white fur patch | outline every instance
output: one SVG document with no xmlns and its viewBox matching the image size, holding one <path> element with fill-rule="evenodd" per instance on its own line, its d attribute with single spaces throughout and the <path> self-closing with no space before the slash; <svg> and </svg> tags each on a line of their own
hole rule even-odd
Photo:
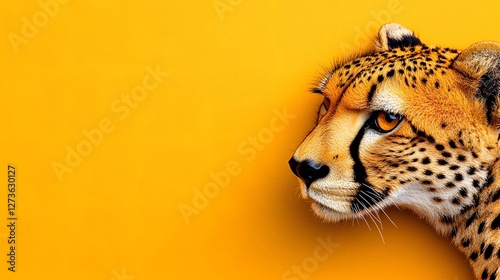
<svg viewBox="0 0 500 280">
<path fill-rule="evenodd" d="M 394 23 L 390 23 L 385 25 L 380 29 L 378 37 L 375 44 L 377 51 L 385 51 L 389 50 L 388 38 L 395 40 L 401 40 L 405 36 L 413 36 L 413 32 L 398 24 Z"/>
<path fill-rule="evenodd" d="M 400 114 L 402 111 L 404 102 L 398 94 L 390 86 L 386 84 L 376 91 L 370 105 L 370 109 L 373 111 L 378 111 L 378 110 L 387 112 L 395 114 Z"/>
</svg>

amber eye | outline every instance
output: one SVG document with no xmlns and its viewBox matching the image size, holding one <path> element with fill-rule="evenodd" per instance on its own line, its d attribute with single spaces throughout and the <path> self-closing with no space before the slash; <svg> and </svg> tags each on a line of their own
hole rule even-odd
<svg viewBox="0 0 500 280">
<path fill-rule="evenodd" d="M 403 120 L 402 116 L 397 114 L 393 114 L 381 111 L 379 111 L 374 113 L 374 120 L 376 128 L 379 132 L 383 133 L 387 133 L 391 131 Z"/>
</svg>

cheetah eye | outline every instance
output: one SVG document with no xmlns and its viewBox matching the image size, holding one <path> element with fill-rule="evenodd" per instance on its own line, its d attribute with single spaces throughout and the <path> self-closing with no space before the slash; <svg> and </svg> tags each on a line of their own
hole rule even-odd
<svg viewBox="0 0 500 280">
<path fill-rule="evenodd" d="M 329 108 L 330 104 L 330 100 L 326 97 L 325 96 L 324 100 L 319 109 L 317 121 L 318 124 L 321 119 L 327 112 Z"/>
<path fill-rule="evenodd" d="M 373 114 L 373 118 L 375 126 L 375 129 L 379 132 L 383 133 L 387 133 L 391 131 L 398 126 L 398 125 L 403 119 L 402 115 L 397 114 L 393 114 L 382 111 L 378 111 Z"/>
<path fill-rule="evenodd" d="M 330 105 L 330 100 L 326 97 L 325 96 L 323 103 L 323 104 L 327 110 L 329 109 Z"/>
</svg>

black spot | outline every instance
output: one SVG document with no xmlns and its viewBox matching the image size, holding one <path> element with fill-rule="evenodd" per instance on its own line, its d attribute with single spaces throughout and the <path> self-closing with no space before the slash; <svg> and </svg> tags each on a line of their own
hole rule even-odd
<svg viewBox="0 0 500 280">
<path fill-rule="evenodd" d="M 466 238 L 462 239 L 462 246 L 464 247 L 468 247 L 470 244 L 470 240 Z"/>
<path fill-rule="evenodd" d="M 435 143 L 435 139 L 431 136 L 428 136 L 427 138 L 430 143 Z"/>
<path fill-rule="evenodd" d="M 449 146 L 454 149 L 457 148 L 457 147 L 454 141 L 450 140 L 449 142 Z"/>
<path fill-rule="evenodd" d="M 432 199 L 437 202 L 442 202 L 442 199 L 439 197 L 433 197 Z"/>
<path fill-rule="evenodd" d="M 394 70 L 393 68 L 392 70 L 388 71 L 386 75 L 387 77 L 391 77 L 394 76 L 395 71 Z"/>
<path fill-rule="evenodd" d="M 487 180 L 484 187 L 490 186 L 494 181 L 494 177 L 493 176 L 489 176 L 487 179 Z"/>
<path fill-rule="evenodd" d="M 490 280 L 496 280 L 497 278 L 497 271 L 496 271 L 492 273 L 489 279 Z"/>
<path fill-rule="evenodd" d="M 455 227 L 454 226 L 450 232 L 450 238 L 454 238 L 456 236 L 458 229 Z"/>
<path fill-rule="evenodd" d="M 476 170 L 476 168 L 474 167 L 470 167 L 467 172 L 467 174 L 471 175 L 475 174 Z"/>
<path fill-rule="evenodd" d="M 485 259 L 489 259 L 491 256 L 494 249 L 493 245 L 491 244 L 487 246 L 484 252 L 484 257 Z"/>
<path fill-rule="evenodd" d="M 435 192 L 436 190 L 436 188 L 430 187 L 427 189 L 429 192 Z"/>
<path fill-rule="evenodd" d="M 466 159 L 467 158 L 463 155 L 459 155 L 457 158 L 460 162 L 464 162 Z"/>
<path fill-rule="evenodd" d="M 368 102 L 371 102 L 372 99 L 376 90 L 376 86 L 377 88 L 376 84 L 373 84 L 371 87 L 369 92 L 368 93 L 368 97 L 367 95 Z"/>
<path fill-rule="evenodd" d="M 455 180 L 458 181 L 462 181 L 463 179 L 463 175 L 459 173 L 456 173 L 455 176 Z"/>
<path fill-rule="evenodd" d="M 469 227 L 472 223 L 477 217 L 477 215 L 475 211 L 471 216 L 467 218 L 465 228 Z"/>
<path fill-rule="evenodd" d="M 483 221 L 483 223 L 482 221 L 478 227 L 478 234 L 480 234 L 484 231 L 485 225 L 485 221 Z"/>
<path fill-rule="evenodd" d="M 454 188 L 455 186 L 456 185 L 452 182 L 448 182 L 445 186 L 449 188 Z"/>
<path fill-rule="evenodd" d="M 434 175 L 432 174 L 434 173 L 430 170 L 426 170 L 422 173 L 424 174 L 428 176 Z"/>
<path fill-rule="evenodd" d="M 424 132 L 420 131 L 416 128 L 413 126 L 412 125 L 412 130 L 416 133 L 417 133 L 418 136 L 422 137 L 426 137 L 426 134 Z"/>
<path fill-rule="evenodd" d="M 439 89 L 440 85 L 438 81 L 436 81 L 435 84 L 435 88 L 438 89 Z"/>
<path fill-rule="evenodd" d="M 450 224 L 454 222 L 454 218 L 450 216 L 444 215 L 441 218 L 441 220 L 443 223 Z"/>
<path fill-rule="evenodd" d="M 460 215 L 462 215 L 467 212 L 471 209 L 472 209 L 472 205 L 464 205 L 466 206 L 462 206 L 460 209 Z"/>
<path fill-rule="evenodd" d="M 446 123 L 442 123 L 441 126 L 442 128 L 446 128 L 447 126 L 447 124 Z"/>
<path fill-rule="evenodd" d="M 427 83 L 427 79 L 426 78 L 422 78 L 421 80 L 423 84 L 426 84 Z"/>
<path fill-rule="evenodd" d="M 496 202 L 500 197 L 500 190 L 496 190 L 492 197 L 491 202 Z"/>
<path fill-rule="evenodd" d="M 478 256 L 478 253 L 474 251 L 474 252 L 471 253 L 469 257 L 471 260 L 476 261 Z"/>
<path fill-rule="evenodd" d="M 487 279 L 488 275 L 488 270 L 489 269 L 485 268 L 482 273 L 481 278 L 482 279 Z"/>
<path fill-rule="evenodd" d="M 435 176 L 439 179 L 443 179 L 447 177 L 443 174 L 438 174 Z"/>
<path fill-rule="evenodd" d="M 460 205 L 461 203 L 461 201 L 456 197 L 455 197 L 451 200 L 452 204 L 456 205 Z"/>
<path fill-rule="evenodd" d="M 494 230 L 498 229 L 500 226 L 500 215 L 499 213 L 491 223 L 491 229 Z"/>
<path fill-rule="evenodd" d="M 476 194 L 474 194 L 473 197 L 474 205 L 475 207 L 479 206 L 480 200 L 478 195 Z"/>
<path fill-rule="evenodd" d="M 480 182 L 477 180 L 473 180 L 473 186 L 476 188 L 480 188 Z"/>
<path fill-rule="evenodd" d="M 384 79 L 383 75 L 379 75 L 377 79 L 379 81 L 377 82 L 382 82 Z"/>
<path fill-rule="evenodd" d="M 429 157 L 426 157 L 422 159 L 421 163 L 424 164 L 428 164 L 432 161 L 430 161 Z M 423 147 L 422 149 L 424 149 Z"/>
<path fill-rule="evenodd" d="M 432 183 L 432 181 L 428 180 L 423 180 L 421 183 L 424 185 L 431 185 Z"/>
<path fill-rule="evenodd" d="M 468 192 L 466 188 L 461 188 L 459 192 L 460 195 L 465 198 L 467 197 Z"/>
<path fill-rule="evenodd" d="M 458 170 L 460 167 L 457 165 L 452 165 L 451 167 L 450 165 L 450 170 Z"/>
<path fill-rule="evenodd" d="M 448 158 L 452 156 L 451 155 L 449 152 L 442 152 L 442 154 L 443 156 Z"/>
<path fill-rule="evenodd" d="M 408 166 L 407 169 L 407 170 L 412 172 L 417 171 L 417 168 L 412 166 Z"/>
<path fill-rule="evenodd" d="M 445 165 L 449 163 L 447 161 L 443 159 L 439 159 L 438 162 L 439 165 Z"/>
<path fill-rule="evenodd" d="M 478 158 L 478 156 L 475 152 L 471 152 L 471 153 L 474 158 Z"/>
<path fill-rule="evenodd" d="M 444 150 L 444 146 L 440 144 L 437 144 L 436 147 L 436 149 L 440 151 Z"/>
</svg>

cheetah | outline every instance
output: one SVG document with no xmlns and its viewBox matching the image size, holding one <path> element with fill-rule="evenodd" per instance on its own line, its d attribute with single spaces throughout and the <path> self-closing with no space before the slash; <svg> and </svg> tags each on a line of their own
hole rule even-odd
<svg viewBox="0 0 500 280">
<path fill-rule="evenodd" d="M 500 136 L 500 44 L 493 42 L 477 43 L 462 51 L 423 44 L 412 31 L 396 23 L 390 23 L 382 26 L 370 48 L 337 63 L 325 74 L 312 91 L 325 96 L 319 110 L 317 124 L 298 147 L 289 162 L 290 169 L 299 179 L 302 197 L 312 200 L 312 208 L 317 215 L 329 221 L 355 219 L 373 215 L 391 205 L 411 210 L 431 224 L 438 233 L 449 237 L 454 245 L 465 254 L 477 279 L 496 279 L 500 274 L 500 184 L 499 142 Z"/>
</svg>

